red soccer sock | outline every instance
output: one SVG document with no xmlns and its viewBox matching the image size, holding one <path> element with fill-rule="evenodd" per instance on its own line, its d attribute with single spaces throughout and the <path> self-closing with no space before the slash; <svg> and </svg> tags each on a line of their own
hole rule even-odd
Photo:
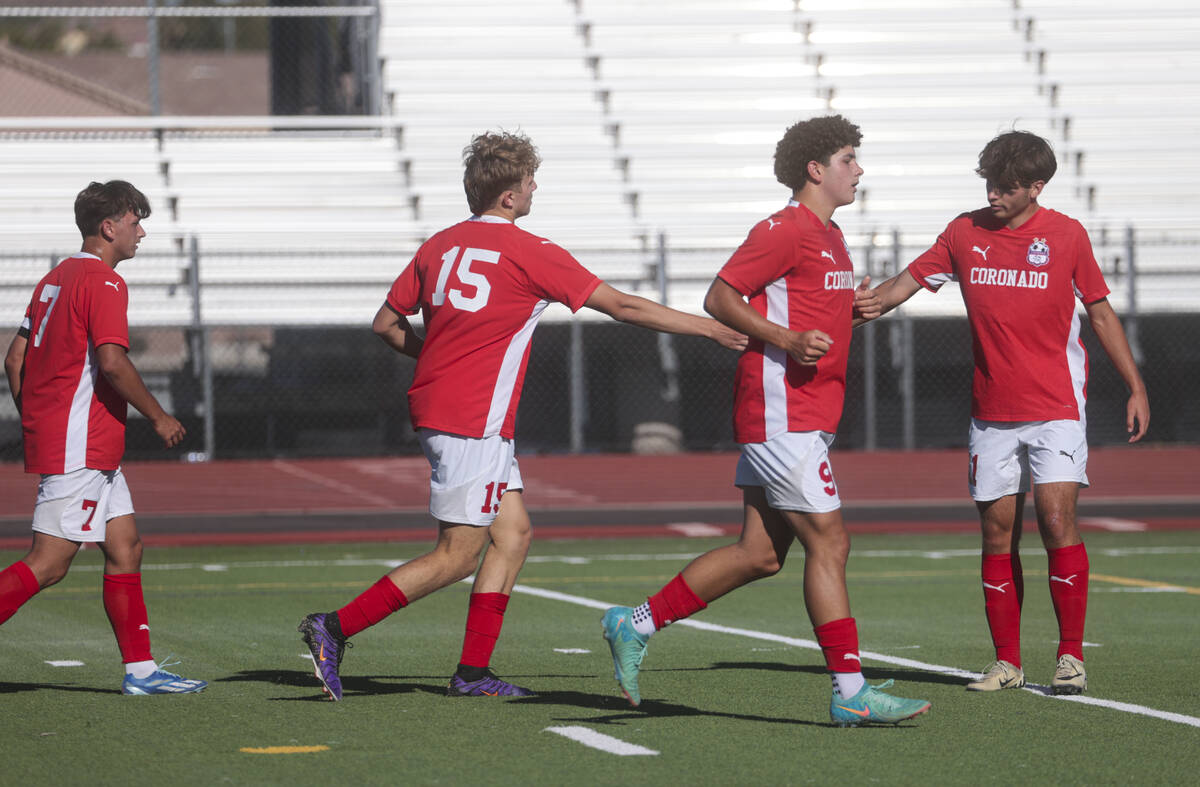
<svg viewBox="0 0 1200 787">
<path fill-rule="evenodd" d="M 343 636 L 348 638 L 381 621 L 396 611 L 408 605 L 408 600 L 402 591 L 386 575 L 341 609 L 337 610 L 338 620 Z"/>
<path fill-rule="evenodd" d="M 708 604 L 695 595 L 680 573 L 657 593 L 647 598 L 655 627 L 660 630 L 672 622 L 686 618 L 706 608 Z"/>
<path fill-rule="evenodd" d="M 503 619 L 509 600 L 509 595 L 501 593 L 471 593 L 460 664 L 483 669 L 488 667 L 503 623 Z"/>
<path fill-rule="evenodd" d="M 104 574 L 103 579 L 103 603 L 116 638 L 124 663 L 152 661 L 147 611 L 143 595 L 140 573 L 126 574 Z"/>
<path fill-rule="evenodd" d="M 983 554 L 981 569 L 986 615 L 996 654 L 996 659 L 1006 661 L 1021 669 L 1020 642 L 1020 622 L 1023 581 L 1018 585 L 1014 573 L 1014 566 L 1020 566 L 1019 556 L 1009 554 L 991 555 Z"/>
<path fill-rule="evenodd" d="M 1083 543 L 1048 551 L 1049 589 L 1059 626 L 1060 638 L 1057 657 L 1068 654 L 1083 661 L 1082 644 L 1086 613 L 1089 579 L 1089 560 Z"/>
<path fill-rule="evenodd" d="M 40 590 L 40 585 L 32 571 L 23 561 L 17 561 L 0 573 L 0 625 L 8 619 L 27 601 Z"/>
<path fill-rule="evenodd" d="M 825 659 L 827 667 L 833 673 L 861 673 L 861 661 L 859 657 L 859 642 L 855 618 L 849 617 L 835 620 L 814 628 L 814 632 Z"/>
</svg>

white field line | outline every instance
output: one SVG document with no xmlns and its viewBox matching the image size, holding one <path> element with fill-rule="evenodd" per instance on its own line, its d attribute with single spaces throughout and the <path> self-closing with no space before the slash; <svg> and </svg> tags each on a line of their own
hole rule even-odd
<svg viewBox="0 0 1200 787">
<path fill-rule="evenodd" d="M 1053 695 L 1048 687 L 1030 684 L 1027 690 L 1040 696 L 1097 706 L 1151 717 L 1200 728 L 1200 718 L 1155 709 L 1143 706 L 1080 695 Z M 771 633 L 712 624 L 688 619 L 672 624 L 711 632 L 728 634 L 819 651 L 817 643 L 812 640 L 789 637 Z M 860 651 L 860 656 L 864 659 L 913 669 L 965 678 L 978 678 L 980 673 L 966 670 L 868 651 Z M 518 584 L 514 588 L 514 592 L 595 609 L 606 609 L 614 604 Z"/>
<path fill-rule="evenodd" d="M 544 731 L 551 732 L 581 743 L 586 746 L 620 756 L 643 755 L 659 755 L 657 751 L 623 741 L 614 737 L 600 733 L 583 726 L 567 726 L 563 727 L 547 727 Z"/>
</svg>

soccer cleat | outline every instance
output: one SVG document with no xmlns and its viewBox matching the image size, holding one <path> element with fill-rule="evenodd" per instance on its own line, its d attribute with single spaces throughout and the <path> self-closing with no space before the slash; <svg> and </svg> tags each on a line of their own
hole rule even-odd
<svg viewBox="0 0 1200 787">
<path fill-rule="evenodd" d="M 1072 695 L 1084 693 L 1087 685 L 1086 672 L 1083 662 L 1070 654 L 1063 654 L 1058 660 L 1051 686 L 1054 693 L 1061 695 Z"/>
<path fill-rule="evenodd" d="M 895 697 L 880 691 L 892 686 L 894 681 L 888 680 L 877 686 L 865 685 L 854 697 L 847 700 L 838 698 L 836 692 L 831 700 L 830 713 L 832 721 L 841 727 L 852 726 L 867 723 L 888 723 L 895 724 L 922 714 L 930 710 L 931 705 L 928 701 Z"/>
<path fill-rule="evenodd" d="M 320 681 L 324 691 L 332 701 L 339 701 L 343 695 L 339 671 L 345 649 L 349 643 L 342 634 L 336 613 L 314 613 L 305 617 L 298 627 L 304 642 L 308 645 L 314 665 L 314 674 Z"/>
<path fill-rule="evenodd" d="M 536 696 L 533 691 L 510 683 L 498 678 L 490 669 L 486 669 L 483 677 L 473 681 L 466 681 L 456 673 L 451 677 L 447 690 L 447 696 L 455 697 L 501 696 L 511 697 Z"/>
<path fill-rule="evenodd" d="M 180 663 L 164 660 L 153 673 L 144 678 L 137 678 L 127 673 L 123 681 L 122 690 L 123 695 L 145 695 L 201 692 L 208 685 L 206 681 L 190 679 L 185 679 L 176 674 L 165 671 L 164 667 Z"/>
<path fill-rule="evenodd" d="M 612 607 L 607 610 L 602 619 L 602 627 L 603 635 L 610 647 L 614 665 L 614 676 L 626 698 L 635 708 L 641 701 L 638 683 L 638 673 L 647 648 L 647 638 L 638 633 L 632 625 L 632 609 L 628 607 Z"/>
<path fill-rule="evenodd" d="M 1006 660 L 997 660 L 990 664 L 984 671 L 980 678 L 967 684 L 965 689 L 969 691 L 988 692 L 1012 688 L 1019 688 L 1025 685 L 1023 671 Z"/>
</svg>

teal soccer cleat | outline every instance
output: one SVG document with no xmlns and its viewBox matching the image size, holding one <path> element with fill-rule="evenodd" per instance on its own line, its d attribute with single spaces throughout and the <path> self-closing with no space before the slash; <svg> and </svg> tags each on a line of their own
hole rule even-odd
<svg viewBox="0 0 1200 787">
<path fill-rule="evenodd" d="M 877 686 L 866 685 L 850 700 L 840 699 L 835 696 L 831 699 L 830 712 L 832 721 L 841 727 L 852 726 L 867 723 L 886 723 L 895 724 L 930 711 L 931 705 L 928 701 L 895 697 L 881 692 L 894 684 L 891 679 Z"/>
<path fill-rule="evenodd" d="M 614 676 L 628 701 L 635 707 L 639 705 L 641 701 L 638 683 L 638 672 L 647 648 L 647 639 L 637 632 L 632 626 L 632 609 L 628 607 L 614 607 L 608 609 L 602 619 L 602 629 L 604 638 L 608 641 L 614 664 Z"/>
</svg>

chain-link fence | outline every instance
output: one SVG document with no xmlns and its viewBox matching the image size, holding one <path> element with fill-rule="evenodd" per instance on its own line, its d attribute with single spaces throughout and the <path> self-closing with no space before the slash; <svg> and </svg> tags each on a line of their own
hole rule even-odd
<svg viewBox="0 0 1200 787">
<path fill-rule="evenodd" d="M 143 5 L 119 6 L 87 0 L 64 2 L 29 0 L 21 5 L 0 7 L 0 116 L 186 115 L 190 116 L 378 114 L 380 103 L 379 60 L 376 52 L 379 14 L 376 0 L 245 0 L 230 8 L 226 1 L 150 0 Z"/>
<path fill-rule="evenodd" d="M 176 451 L 163 453 L 147 423 L 133 414 L 128 437 L 130 458 L 370 455 L 419 452 L 409 421 L 405 393 L 413 375 L 413 361 L 391 351 L 370 332 L 370 320 L 412 250 L 365 255 L 385 261 L 381 268 L 313 288 L 295 276 L 304 256 L 227 252 L 203 254 L 199 243 L 177 256 L 140 256 L 123 271 L 131 288 L 131 357 L 154 393 L 189 429 L 189 438 Z M 600 319 L 572 318 L 563 310 L 549 313 L 535 335 L 517 424 L 523 452 L 712 450 L 733 448 L 731 409 L 735 354 L 701 338 L 669 337 Z M 957 292 L 921 293 L 896 313 L 856 331 L 851 349 L 846 405 L 839 432 L 839 446 L 854 449 L 926 448 L 964 445 L 970 410 L 971 340 Z M 1180 249 L 1116 232 L 1109 242 L 1098 236 L 1096 248 L 1149 387 L 1153 416 L 1148 440 L 1159 442 L 1200 441 L 1200 412 L 1193 392 L 1200 380 L 1200 310 L 1171 310 L 1172 301 L 1154 301 L 1145 292 L 1195 290 L 1200 268 L 1158 263 Z M 1091 358 L 1088 397 L 1089 435 L 1094 444 L 1124 442 L 1125 387 L 1085 322 L 1083 337 Z M 672 251 L 669 245 L 647 256 L 666 263 L 637 280 L 612 279 L 613 284 L 682 306 L 676 290 L 699 294 L 705 282 L 664 276 L 675 258 L 708 256 L 714 274 L 729 249 Z M 14 326 L 36 282 L 60 255 L 0 255 L 0 305 Z M 0 462 L 20 459 L 20 426 L 7 391 L 0 401 Z M 921 250 L 898 245 L 855 254 L 872 265 L 877 280 Z M 242 298 L 239 325 L 208 320 L 205 314 L 234 312 L 221 298 Z M 339 312 L 362 316 L 333 323 L 321 319 L 322 305 L 336 301 Z M 257 283 L 247 289 L 244 277 L 222 282 L 219 271 L 258 270 Z M 269 324 L 261 323 L 265 303 L 293 305 Z M 337 261 L 338 251 L 308 250 L 311 260 Z M 944 313 L 928 313 L 932 302 Z M 0 335 L 4 348 L 13 334 Z"/>
</svg>

